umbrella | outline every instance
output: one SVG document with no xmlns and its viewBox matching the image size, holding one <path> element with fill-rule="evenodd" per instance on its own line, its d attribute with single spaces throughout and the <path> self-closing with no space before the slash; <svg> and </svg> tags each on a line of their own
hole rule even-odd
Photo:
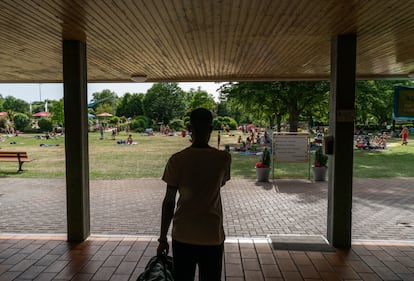
<svg viewBox="0 0 414 281">
<path fill-rule="evenodd" d="M 48 112 L 41 111 L 43 112 L 38 112 L 34 114 L 31 115 L 34 117 L 49 117 L 52 115 Z"/>
<path fill-rule="evenodd" d="M 0 116 L 7 116 L 8 115 L 7 112 L 0 112 Z"/>
<path fill-rule="evenodd" d="M 102 117 L 109 117 L 114 116 L 112 114 L 105 112 L 103 113 L 98 114 L 95 116 Z"/>
<path fill-rule="evenodd" d="M 253 124 L 249 124 L 249 126 L 248 124 L 246 128 L 249 133 L 254 127 L 254 125 Z"/>
</svg>

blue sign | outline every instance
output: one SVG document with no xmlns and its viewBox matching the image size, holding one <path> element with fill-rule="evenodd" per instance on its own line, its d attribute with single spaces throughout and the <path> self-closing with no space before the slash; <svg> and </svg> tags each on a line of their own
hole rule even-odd
<svg viewBox="0 0 414 281">
<path fill-rule="evenodd" d="M 399 86 L 395 87 L 394 96 L 394 102 L 393 119 L 398 120 L 409 120 L 414 119 L 414 87 L 410 87 Z"/>
</svg>

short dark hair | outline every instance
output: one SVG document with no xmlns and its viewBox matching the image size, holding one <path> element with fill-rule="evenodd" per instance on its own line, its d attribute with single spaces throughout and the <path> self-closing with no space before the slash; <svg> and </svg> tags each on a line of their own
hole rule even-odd
<svg viewBox="0 0 414 281">
<path fill-rule="evenodd" d="M 213 117 L 211 111 L 204 108 L 198 108 L 194 110 L 193 110 L 190 115 L 190 122 L 193 127 L 198 128 L 203 127 L 207 127 L 212 125 Z"/>
</svg>

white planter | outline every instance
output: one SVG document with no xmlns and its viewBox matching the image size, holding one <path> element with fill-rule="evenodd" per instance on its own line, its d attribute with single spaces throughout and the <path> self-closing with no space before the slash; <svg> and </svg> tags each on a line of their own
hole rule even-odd
<svg viewBox="0 0 414 281">
<path fill-rule="evenodd" d="M 312 167 L 313 175 L 314 180 L 317 181 L 325 181 L 326 179 L 326 177 L 327 167 Z"/>
<path fill-rule="evenodd" d="M 270 168 L 256 168 L 256 174 L 258 183 L 259 182 L 268 182 L 269 180 Z"/>
</svg>

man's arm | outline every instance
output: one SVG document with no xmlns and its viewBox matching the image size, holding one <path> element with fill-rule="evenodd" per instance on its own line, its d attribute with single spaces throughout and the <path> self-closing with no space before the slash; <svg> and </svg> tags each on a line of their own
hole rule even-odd
<svg viewBox="0 0 414 281">
<path fill-rule="evenodd" d="M 170 224 L 174 214 L 175 204 L 176 195 L 178 188 L 167 184 L 167 189 L 162 205 L 162 211 L 161 224 L 160 237 L 158 240 L 160 244 L 159 245 L 157 251 L 158 255 L 164 254 L 168 254 L 169 246 L 167 240 L 167 235 Z"/>
</svg>

